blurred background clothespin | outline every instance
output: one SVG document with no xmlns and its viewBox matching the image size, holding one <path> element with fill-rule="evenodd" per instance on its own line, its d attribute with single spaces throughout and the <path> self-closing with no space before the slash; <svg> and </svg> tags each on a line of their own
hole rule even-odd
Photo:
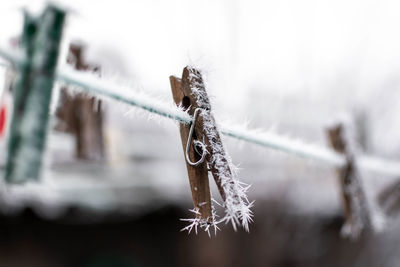
<svg viewBox="0 0 400 267">
<path fill-rule="evenodd" d="M 342 234 L 351 239 L 357 239 L 367 229 L 371 227 L 371 216 L 367 201 L 366 195 L 360 177 L 360 173 L 357 167 L 354 151 L 351 149 L 355 147 L 354 142 L 356 141 L 351 139 L 349 134 L 345 133 L 350 129 L 346 129 L 344 123 L 338 123 L 328 129 L 328 138 L 333 149 L 344 156 L 346 161 L 343 167 L 337 167 L 337 170 L 342 198 L 345 218 L 345 223 L 342 228 Z"/>
<path fill-rule="evenodd" d="M 104 109 L 102 101 L 93 96 L 90 96 L 85 93 L 70 93 L 66 87 L 61 88 L 60 103 L 56 112 L 57 120 L 56 130 L 63 132 L 71 133 L 75 135 L 75 144 L 76 156 L 78 159 L 91 160 L 103 160 L 105 157 L 105 148 L 103 124 L 104 118 Z M 92 64 L 87 64 L 84 57 L 85 47 L 79 43 L 71 43 L 68 52 L 67 63 L 73 66 L 77 71 L 86 71 L 99 72 L 100 67 Z"/>
</svg>

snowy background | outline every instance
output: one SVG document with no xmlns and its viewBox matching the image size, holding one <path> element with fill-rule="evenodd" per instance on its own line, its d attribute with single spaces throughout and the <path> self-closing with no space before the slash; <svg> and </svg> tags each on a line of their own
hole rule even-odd
<svg viewBox="0 0 400 267">
<path fill-rule="evenodd" d="M 361 146 L 364 152 L 396 160 L 400 154 L 400 122 L 397 115 L 400 83 L 400 38 L 398 34 L 400 4 L 396 1 L 297 1 L 215 0 L 197 1 L 173 0 L 121 1 L 83 1 L 70 0 L 58 2 L 70 11 L 63 40 L 63 55 L 60 60 L 60 65 L 64 64 L 69 41 L 79 41 L 87 46 L 87 62 L 101 65 L 104 79 L 111 79 L 117 83 L 130 84 L 133 90 L 143 91 L 167 102 L 172 102 L 168 76 L 172 75 L 181 76 L 183 67 L 190 63 L 204 72 L 217 121 L 247 124 L 251 127 L 269 130 L 323 146 L 328 146 L 325 129 L 336 118 L 346 116 L 355 120 L 363 137 Z M 91 209 L 128 214 L 139 214 L 172 203 L 186 209 L 192 208 L 190 193 L 181 145 L 176 123 L 162 119 L 150 120 L 145 113 L 107 102 L 106 113 L 108 166 L 77 162 L 73 157 L 73 141 L 71 136 L 52 131 L 49 137 L 45 176 L 42 183 L 8 189 L 2 196 L 3 211 L 12 213 L 30 203 L 43 217 L 56 218 L 71 204 L 82 205 Z M 255 219 L 265 220 L 263 201 L 282 201 L 291 214 L 321 217 L 334 216 L 341 213 L 339 190 L 334 170 L 327 166 L 228 138 L 223 138 L 234 162 L 242 169 L 239 175 L 242 180 L 253 185 L 249 197 L 256 200 Z M 40 12 L 44 1 L 14 1 L 0 2 L 0 46 L 7 46 L 12 38 L 18 36 L 22 24 L 21 7 L 27 7 L 34 12 Z M 374 205 L 374 199 L 379 190 L 395 178 L 363 173 L 363 181 L 378 221 L 379 212 Z M 0 162 L 5 160 L 4 140 L 0 139 Z M 0 84 L 5 75 L 0 69 Z"/>
</svg>

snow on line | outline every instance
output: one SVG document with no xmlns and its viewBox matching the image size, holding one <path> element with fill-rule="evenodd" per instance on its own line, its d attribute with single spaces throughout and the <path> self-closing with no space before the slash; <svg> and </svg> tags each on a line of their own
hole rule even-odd
<svg viewBox="0 0 400 267">
<path fill-rule="evenodd" d="M 175 106 L 172 102 L 168 104 L 146 94 L 138 91 L 132 92 L 131 88 L 125 88 L 122 86 L 115 85 L 93 75 L 87 72 L 79 72 L 69 67 L 65 67 L 63 70 L 56 73 L 56 79 L 67 84 L 75 86 L 89 94 L 93 93 L 126 103 L 127 104 L 141 108 L 149 112 L 187 124 L 191 123 L 192 119 L 189 115 L 181 109 Z"/>
<path fill-rule="evenodd" d="M 301 157 L 311 159 L 335 167 L 343 167 L 346 163 L 344 156 L 328 148 L 307 143 L 298 139 L 294 139 L 271 132 L 262 132 L 255 130 L 243 128 L 242 126 L 225 126 L 221 125 L 221 132 L 225 135 L 241 140 L 265 147 L 281 151 Z M 389 176 L 400 176 L 400 162 L 367 155 L 359 155 L 357 158 L 357 164 L 362 169 Z"/>
<path fill-rule="evenodd" d="M 64 69 L 57 73 L 57 79 L 83 89 L 86 93 L 94 93 L 112 98 L 157 114 L 184 123 L 191 123 L 192 119 L 188 114 L 181 109 L 171 104 L 166 103 L 140 92 L 129 92 L 125 90 L 120 91 L 119 87 L 111 84 L 106 86 L 107 82 L 91 74 L 78 72 L 72 69 Z M 221 125 L 221 133 L 227 136 L 255 144 L 261 146 L 278 150 L 301 157 L 307 158 L 327 164 L 337 168 L 343 166 L 346 162 L 344 157 L 331 149 L 307 143 L 277 134 L 270 132 L 262 132 L 244 128 L 243 126 Z M 377 172 L 385 175 L 396 176 L 400 176 L 400 163 L 370 156 L 363 155 L 358 158 L 358 162 L 360 167 L 366 170 Z"/>
<path fill-rule="evenodd" d="M 0 57 L 9 62 L 13 64 L 18 65 L 22 64 L 24 62 L 23 58 L 20 54 L 13 51 L 8 51 L 8 50 L 1 47 L 0 48 Z M 3 67 L 7 66 L 4 64 L 2 64 Z"/>
<path fill-rule="evenodd" d="M 76 86 L 88 93 L 93 93 L 120 101 L 130 105 L 139 107 L 147 111 L 184 123 L 189 124 L 192 122 L 192 118 L 180 108 L 171 104 L 167 104 L 155 98 L 143 93 L 134 92 L 127 90 L 120 90 L 120 86 L 112 84 L 102 79 L 91 74 L 79 72 L 69 68 L 65 68 L 56 73 L 57 80 Z M 344 166 L 346 162 L 344 157 L 331 149 L 307 143 L 277 134 L 270 132 L 262 132 L 245 128 L 243 126 L 221 125 L 221 133 L 227 136 L 265 147 L 281 151 L 301 157 L 310 159 L 336 167 Z M 389 176 L 400 176 L 400 162 L 387 160 L 380 158 L 366 155 L 358 156 L 358 163 L 360 168 Z M 7 51 L 6 49 L 0 48 L 0 57 L 16 65 L 24 63 L 20 56 L 14 52 Z"/>
</svg>

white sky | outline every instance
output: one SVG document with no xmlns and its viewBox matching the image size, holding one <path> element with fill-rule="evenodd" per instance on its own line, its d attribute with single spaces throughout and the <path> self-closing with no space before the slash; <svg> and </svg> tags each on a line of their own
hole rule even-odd
<svg viewBox="0 0 400 267">
<path fill-rule="evenodd" d="M 368 81 L 375 82 L 390 72 L 398 72 L 400 63 L 400 40 L 398 32 L 400 5 L 398 1 L 368 1 L 346 0 L 327 1 L 323 0 L 309 1 L 288 0 L 284 1 L 230 0 L 215 0 L 195 1 L 191 0 L 97 1 L 68 0 L 58 1 L 75 12 L 69 16 L 67 34 L 73 39 L 80 39 L 93 45 L 93 50 L 100 51 L 106 57 L 118 57 L 128 68 L 123 73 L 140 79 L 142 84 L 155 88 L 164 88 L 168 82 L 167 76 L 172 73 L 178 74 L 184 65 L 190 62 L 204 66 L 219 87 L 223 85 L 228 88 L 242 87 L 253 83 L 257 86 L 262 85 L 273 88 L 277 91 L 321 90 L 322 85 L 335 79 L 343 73 L 355 72 L 363 79 L 356 79 L 363 84 L 364 75 L 368 75 Z M 19 8 L 26 6 L 34 10 L 40 10 L 43 1 L 3 0 L 0 5 L 0 39 L 3 43 L 20 31 L 20 17 Z"/>
</svg>

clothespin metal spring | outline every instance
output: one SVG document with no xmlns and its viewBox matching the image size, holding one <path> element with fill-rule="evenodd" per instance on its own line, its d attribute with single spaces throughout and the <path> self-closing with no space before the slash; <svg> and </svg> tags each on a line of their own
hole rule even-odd
<svg viewBox="0 0 400 267">
<path fill-rule="evenodd" d="M 193 121 L 191 124 L 191 125 L 186 146 L 185 153 L 187 163 L 192 166 L 197 166 L 202 163 L 204 162 L 205 157 L 207 153 L 206 148 L 205 150 L 205 145 L 199 141 L 202 145 L 202 152 L 203 153 L 199 153 L 197 146 L 195 144 L 194 147 L 195 151 L 200 155 L 201 154 L 201 158 L 197 161 L 196 162 L 192 162 L 189 156 L 189 152 L 191 143 L 193 136 L 195 125 L 198 115 L 201 110 L 201 108 L 196 108 L 194 112 Z"/>
</svg>

